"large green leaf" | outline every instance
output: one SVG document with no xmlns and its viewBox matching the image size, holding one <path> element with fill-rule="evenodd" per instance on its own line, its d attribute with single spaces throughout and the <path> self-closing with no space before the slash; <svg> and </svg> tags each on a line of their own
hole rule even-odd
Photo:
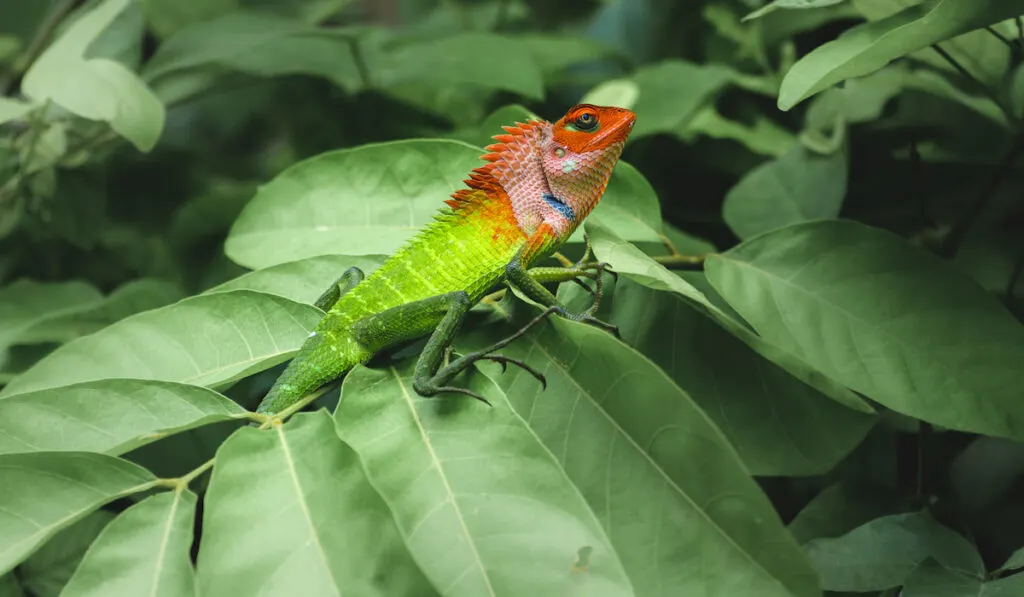
<svg viewBox="0 0 1024 597">
<path fill-rule="evenodd" d="M 25 75 L 21 88 L 25 95 L 37 102 L 49 100 L 77 115 L 92 120 L 107 121 L 116 132 L 130 141 L 141 150 L 148 151 L 155 145 L 163 129 L 165 114 L 163 104 L 140 79 L 123 65 L 107 58 L 86 58 L 85 53 L 93 42 L 129 4 L 130 0 L 106 0 L 72 24 L 62 36 L 39 57 Z"/>
<path fill-rule="evenodd" d="M 826 473 L 857 445 L 874 423 L 875 418 L 837 403 L 795 378 L 778 365 L 766 359 L 698 310 L 678 294 L 653 290 L 630 280 L 624 274 L 615 287 L 609 321 L 618 325 L 626 343 L 644 354 L 663 370 L 700 406 L 725 434 L 751 472 L 756 475 L 809 475 Z"/>
<path fill-rule="evenodd" d="M 219 386 L 271 367 L 291 357 L 324 313 L 312 306 L 298 303 L 278 296 L 246 290 L 237 290 L 188 298 L 173 305 L 131 316 L 92 335 L 80 338 L 62 346 L 15 379 L 0 392 L 0 397 L 81 382 L 120 377 L 172 381 L 205 386 Z"/>
<path fill-rule="evenodd" d="M 93 512 L 57 533 L 38 550 L 18 567 L 17 573 L 23 585 L 38 597 L 58 597 L 79 564 L 89 546 L 108 523 L 116 516 L 107 510 L 99 510 Z"/>
<path fill-rule="evenodd" d="M 969 575 L 946 568 L 933 559 L 928 559 L 915 569 L 907 579 L 900 593 L 900 597 L 1017 597 L 1024 594 L 1024 573 L 996 580 L 986 582 L 974 575 Z"/>
<path fill-rule="evenodd" d="M 356 369 L 346 379 L 335 416 L 339 433 L 360 454 L 370 480 L 388 503 L 411 553 L 430 580 L 445 596 L 510 595 L 572 595 L 603 596 L 634 595 L 630 583 L 612 546 L 593 513 L 547 449 L 483 376 L 476 376 L 469 386 L 493 399 L 494 409 L 461 397 L 421 398 L 412 389 L 413 360 L 407 360 L 401 367 L 382 370 Z"/>
<path fill-rule="evenodd" d="M 6 122 L 20 118 L 29 112 L 34 106 L 30 103 L 4 97 L 0 97 L 0 126 Z"/>
<path fill-rule="evenodd" d="M 195 594 L 193 570 L 189 552 L 192 544 L 194 519 L 197 499 L 194 493 L 186 489 L 181 491 L 166 492 L 151 496 L 125 510 L 104 529 L 88 551 L 62 593 L 61 597 L 82 597 L 100 595 L 149 595 L 155 597 L 187 597 Z"/>
<path fill-rule="evenodd" d="M 702 65 L 676 60 L 671 60 L 638 69 L 632 78 L 639 90 L 639 96 L 633 109 L 637 114 L 637 121 L 629 139 L 634 140 L 656 133 L 678 131 L 733 80 L 734 72 L 725 66 L 710 64 Z"/>
<path fill-rule="evenodd" d="M 390 254 L 434 217 L 455 188 L 460 188 L 472 169 L 484 164 L 479 157 L 485 150 L 456 140 L 422 139 L 373 144 L 325 153 L 294 165 L 263 187 L 247 206 L 233 226 L 224 248 L 234 262 L 256 269 L 318 255 L 333 254 L 357 255 Z M 632 166 L 618 164 L 607 189 L 593 216 L 606 222 L 626 238 L 638 241 L 658 241 L 655 231 L 661 228 L 660 210 L 654 190 Z"/>
<path fill-rule="evenodd" d="M 17 337 L 20 343 L 52 342 L 66 342 L 75 338 L 93 333 L 129 315 L 161 307 L 174 302 L 182 298 L 181 290 L 174 284 L 154 279 L 141 278 L 128 282 L 114 290 L 101 300 L 76 307 L 64 309 L 57 313 L 52 313 L 38 320 Z"/>
<path fill-rule="evenodd" d="M 274 294 L 305 304 L 313 304 L 344 271 L 351 267 L 358 267 L 367 275 L 379 267 L 384 260 L 383 256 L 368 255 L 360 256 L 334 255 L 320 255 L 296 261 L 282 263 L 242 275 L 234 279 L 207 290 L 207 294 L 211 293 L 245 289 Z"/>
<path fill-rule="evenodd" d="M 742 239 L 791 224 L 810 220 L 835 218 L 839 213 L 847 188 L 847 156 L 843 150 L 827 155 L 818 155 L 797 142 L 780 158 L 768 162 L 748 172 L 727 194 L 723 206 L 723 218 L 734 233 Z"/>
<path fill-rule="evenodd" d="M 605 331 L 559 318 L 542 324 L 502 350 L 503 354 L 523 360 L 547 376 L 546 391 L 533 377 L 511 366 L 505 374 L 496 366 L 483 369 L 505 390 L 510 402 L 557 459 L 601 521 L 638 594 L 672 596 L 693 594 L 783 596 L 820 595 L 811 567 L 726 438 L 701 409 L 658 366 Z M 484 345 L 503 337 L 535 314 L 512 312 L 512 323 L 482 330 L 471 344 Z M 524 303 L 505 301 L 500 308 L 526 311 Z"/>
<path fill-rule="evenodd" d="M 197 584 L 200 595 L 350 595 L 392 597 L 434 594 L 406 550 L 386 506 L 367 479 L 356 453 L 337 437 L 331 417 L 323 411 L 295 416 L 288 424 L 263 431 L 244 427 L 231 436 L 217 451 L 217 462 L 205 500 L 202 541 L 197 565 Z"/>
<path fill-rule="evenodd" d="M 788 110 L 801 101 L 841 81 L 873 72 L 899 57 L 947 39 L 1024 13 L 1024 0 L 983 0 L 968 2 L 957 0 L 929 0 L 920 4 L 908 7 L 886 18 L 858 25 L 846 31 L 837 39 L 820 46 L 799 60 L 787 73 L 781 85 L 778 102 L 780 109 Z"/>
<path fill-rule="evenodd" d="M 237 10 L 240 6 L 240 0 L 146 0 L 141 3 L 147 23 L 159 37 L 166 38 L 182 29 L 200 22 L 211 20 Z"/>
<path fill-rule="evenodd" d="M 202 387 L 151 380 L 121 379 L 105 379 L 0 398 L 0 454 L 8 453 L 50 451 L 85 451 L 121 454 L 174 433 L 216 422 L 244 418 L 246 411 L 222 395 Z"/>
<path fill-rule="evenodd" d="M 205 66 L 214 65 L 262 76 L 297 74 L 321 76 L 348 90 L 357 90 L 361 85 L 360 75 L 347 38 L 338 33 L 316 27 L 304 22 L 263 13 L 249 12 L 236 12 L 216 19 L 196 23 L 181 30 L 161 45 L 143 72 L 147 80 L 154 81 L 176 72 Z"/>
<path fill-rule="evenodd" d="M 847 533 L 860 526 L 880 517 L 898 512 L 901 504 L 897 499 L 876 488 L 861 488 L 849 483 L 841 481 L 824 489 L 807 504 L 787 526 L 798 543 L 804 544 L 814 539 L 836 537 Z"/>
<path fill-rule="evenodd" d="M 109 501 L 151 488 L 156 480 L 147 470 L 112 456 L 82 452 L 38 452 L 34 453 L 0 455 L 0 487 L 5 488 L 0 494 L 0 574 L 5 573 L 37 549 L 40 545 L 59 531 L 87 515 Z"/>
<path fill-rule="evenodd" d="M 952 266 L 889 233 L 849 221 L 803 223 L 760 236 L 706 262 L 708 278 L 721 294 L 766 340 L 799 357 L 833 379 L 880 402 L 894 410 L 950 428 L 1006 437 L 1024 438 L 1024 406 L 1017 391 L 1022 382 L 1020 363 L 1024 361 L 1024 327 L 993 297 Z"/>
<path fill-rule="evenodd" d="M 93 307 L 102 301 L 102 296 L 98 290 L 85 282 L 77 281 L 54 283 L 41 283 L 28 280 L 20 280 L 0 289 L 0 353 L 22 339 L 25 332 L 49 319 L 59 317 L 66 313 Z"/>
<path fill-rule="evenodd" d="M 607 228 L 595 223 L 588 223 L 587 228 L 590 233 L 595 253 L 601 259 L 610 263 L 617 272 L 643 285 L 656 290 L 672 292 L 684 298 L 695 309 L 741 340 L 758 354 L 777 364 L 798 379 L 851 409 L 870 414 L 874 414 L 874 409 L 856 395 L 811 367 L 797 356 L 766 341 L 756 334 L 746 325 L 712 302 L 706 295 L 680 276 L 675 275 L 634 246 L 626 242 Z"/>
<path fill-rule="evenodd" d="M 864 592 L 882 590 L 901 585 L 914 568 L 930 556 L 946 566 L 976 576 L 984 575 L 984 565 L 972 544 L 958 534 L 922 513 L 912 513 L 887 516 L 871 521 L 839 537 L 812 540 L 805 547 L 821 579 L 822 587 L 827 590 Z"/>
<path fill-rule="evenodd" d="M 544 94 L 542 71 L 527 45 L 515 39 L 491 33 L 460 33 L 421 41 L 405 42 L 382 54 L 374 69 L 374 81 L 384 87 L 420 82 L 443 86 L 454 86 L 468 84 L 489 89 L 509 91 L 534 100 L 542 99 Z"/>
</svg>

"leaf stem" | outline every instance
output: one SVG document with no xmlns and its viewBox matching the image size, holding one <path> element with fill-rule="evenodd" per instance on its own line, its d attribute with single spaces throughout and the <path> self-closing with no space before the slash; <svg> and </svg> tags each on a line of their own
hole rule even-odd
<svg viewBox="0 0 1024 597">
<path fill-rule="evenodd" d="M 931 46 L 937 53 L 961 74 L 987 95 L 992 102 L 1003 112 L 1008 122 L 1016 128 L 1019 124 L 1018 120 L 1007 107 L 1003 105 L 996 92 L 973 75 L 964 67 L 950 54 L 936 43 Z"/>
<path fill-rule="evenodd" d="M 681 254 L 662 256 L 655 256 L 651 258 L 657 262 L 670 269 L 693 270 L 700 270 L 707 256 L 714 254 L 712 253 L 697 255 L 685 255 Z"/>
<path fill-rule="evenodd" d="M 361 81 L 365 90 L 372 88 L 372 85 L 369 70 L 358 39 L 355 36 L 348 38 L 348 44 Z"/>
<path fill-rule="evenodd" d="M 972 203 L 968 207 L 963 216 L 956 224 L 942 242 L 937 251 L 940 256 L 951 259 L 956 253 L 971 227 L 985 208 L 990 203 L 1004 180 L 1012 169 L 1017 158 L 1024 148 L 1024 135 L 1018 135 L 1011 147 L 1007 152 L 993 174 Z"/>
<path fill-rule="evenodd" d="M 326 393 L 338 387 L 339 383 L 336 381 L 327 384 L 308 394 L 295 403 L 276 414 L 265 418 L 259 429 L 266 429 L 274 425 L 278 425 L 291 416 Z"/>
</svg>

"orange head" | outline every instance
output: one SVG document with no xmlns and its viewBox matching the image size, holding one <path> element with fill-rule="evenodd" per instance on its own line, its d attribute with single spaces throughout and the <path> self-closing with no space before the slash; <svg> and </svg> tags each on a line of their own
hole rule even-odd
<svg viewBox="0 0 1024 597">
<path fill-rule="evenodd" d="M 575 106 L 553 125 L 553 139 L 555 143 L 575 153 L 582 153 L 603 149 L 616 144 L 624 144 L 634 125 L 637 114 L 624 108 L 596 106 L 591 104 L 580 104 Z"/>
</svg>

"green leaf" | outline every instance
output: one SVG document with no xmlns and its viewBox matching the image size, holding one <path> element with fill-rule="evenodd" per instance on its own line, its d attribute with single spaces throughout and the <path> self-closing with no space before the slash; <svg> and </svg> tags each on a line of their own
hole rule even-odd
<svg viewBox="0 0 1024 597">
<path fill-rule="evenodd" d="M 421 227 L 431 221 L 443 202 L 480 161 L 481 149 L 460 142 L 443 140 L 408 140 L 369 145 L 325 153 L 293 165 L 261 188 L 236 221 L 226 242 L 225 251 L 233 261 L 255 269 L 322 254 L 390 254 Z"/>
<path fill-rule="evenodd" d="M 635 140 L 651 134 L 680 131 L 702 108 L 711 103 L 715 96 L 733 80 L 734 72 L 726 67 L 714 64 L 697 64 L 676 60 L 671 60 L 638 69 L 632 78 L 639 90 L 639 96 L 633 109 L 637 114 L 637 120 L 629 140 Z"/>
<path fill-rule="evenodd" d="M 193 569 L 189 554 L 193 538 L 193 523 L 197 499 L 195 493 L 187 490 L 166 492 L 151 496 L 122 512 L 105 528 L 90 548 L 62 593 L 60 597 L 73 597 L 97 595 L 168 595 L 184 597 L 195 594 Z"/>
<path fill-rule="evenodd" d="M 0 392 L 0 397 L 31 391 L 58 387 L 75 383 L 118 377 L 170 381 L 212 387 L 220 386 L 273 366 L 291 357 L 323 314 L 320 310 L 273 295 L 244 290 L 190 297 L 173 305 L 131 316 L 92 335 L 80 338 L 62 346 L 13 381 Z"/>
<path fill-rule="evenodd" d="M 924 3 L 906 8 L 886 18 L 858 25 L 846 31 L 837 39 L 820 46 L 799 60 L 787 73 L 781 86 L 778 102 L 779 109 L 788 110 L 801 101 L 841 81 L 873 72 L 899 57 L 969 31 L 1024 13 L 1024 2 L 1017 0 L 974 2 L 963 2 L 956 0 L 930 0 Z"/>
<path fill-rule="evenodd" d="M 805 119 L 807 128 L 817 131 L 828 131 L 834 128 L 839 120 L 850 124 L 874 121 L 880 117 L 887 103 L 902 91 L 910 75 L 904 64 L 896 63 L 868 75 L 848 80 L 843 86 L 829 89 L 814 98 L 808 107 Z"/>
<path fill-rule="evenodd" d="M 824 590 L 865 592 L 886 589 L 901 585 L 917 565 L 930 556 L 943 565 L 980 578 L 984 573 L 984 565 L 974 547 L 960 535 L 920 512 L 888 516 L 871 521 L 839 537 L 813 540 L 804 546 L 820 577 Z"/>
<path fill-rule="evenodd" d="M 0 487 L 6 488 L 0 494 L 0 573 L 5 573 L 32 553 L 42 544 L 59 531 L 87 515 L 109 501 L 151 488 L 157 480 L 149 472 L 142 468 L 117 458 L 99 454 L 81 452 L 37 453 L 0 455 Z"/>
<path fill-rule="evenodd" d="M 250 290 L 278 295 L 299 303 L 312 304 L 350 267 L 359 267 L 367 276 L 384 262 L 385 256 L 373 256 L 321 255 L 297 261 L 283 263 L 245 274 L 234 279 L 207 290 L 206 294 L 237 290 Z"/>
<path fill-rule="evenodd" d="M 690 305 L 744 342 L 757 353 L 780 366 L 798 379 L 851 409 L 868 414 L 874 414 L 874 409 L 850 391 L 820 373 L 792 354 L 772 344 L 766 342 L 743 323 L 735 319 L 710 301 L 707 296 L 681 277 L 675 275 L 634 246 L 624 241 L 607 228 L 595 223 L 587 223 L 587 229 L 590 234 L 595 254 L 602 260 L 611 263 L 615 271 L 643 285 L 656 290 L 672 292 L 686 299 Z"/>
<path fill-rule="evenodd" d="M 875 519 L 895 512 L 900 505 L 898 500 L 876 489 L 859 488 L 847 482 L 841 481 L 826 488 L 813 498 L 797 515 L 789 524 L 788 528 L 798 543 L 804 544 L 814 539 L 835 537 L 846 534 L 854 529 Z"/>
<path fill-rule="evenodd" d="M 28 331 L 50 319 L 58 318 L 67 313 L 76 313 L 83 309 L 91 308 L 102 302 L 102 296 L 96 288 L 82 281 L 73 281 L 54 283 L 43 283 L 30 280 L 19 280 L 0 290 L 0 352 L 21 341 Z"/>
<path fill-rule="evenodd" d="M 761 115 L 756 116 L 752 127 L 742 123 L 727 119 L 717 112 L 713 105 L 708 105 L 701 109 L 676 135 L 685 142 L 692 143 L 698 136 L 703 135 L 718 139 L 729 139 L 740 143 L 754 153 L 774 157 L 781 156 L 791 149 L 797 139 L 792 133 L 776 124 L 771 120 Z"/>
<path fill-rule="evenodd" d="M 482 165 L 480 148 L 454 140 L 420 139 L 367 145 L 325 153 L 293 165 L 261 189 L 234 223 L 224 249 L 234 262 L 256 269 L 318 255 L 337 254 L 353 255 L 390 254 L 434 217 L 455 188 L 460 188 L 472 169 Z M 656 241 L 661 224 L 660 210 L 654 190 L 632 166 L 618 163 L 605 194 L 592 216 L 598 220 L 605 220 L 626 238 L 639 241 Z"/>
<path fill-rule="evenodd" d="M 632 110 L 640 95 L 640 88 L 632 79 L 617 79 L 602 82 L 591 89 L 581 98 L 580 103 L 589 103 L 597 105 L 621 107 Z"/>
<path fill-rule="evenodd" d="M 1024 547 L 1023 547 L 1013 552 L 1004 564 L 1000 567 L 999 571 L 1012 571 L 1024 568 Z"/>
<path fill-rule="evenodd" d="M 197 23 L 183 29 L 161 45 L 144 70 L 143 75 L 147 81 L 154 81 L 173 73 L 205 66 L 216 65 L 260 76 L 276 76 L 292 74 L 303 74 L 323 77 L 350 91 L 357 91 L 362 85 L 358 68 L 353 58 L 348 39 L 342 34 L 319 28 L 301 21 L 256 12 L 238 12 L 216 19 Z"/>
<path fill-rule="evenodd" d="M 615 54 L 615 49 L 590 38 L 582 37 L 571 37 L 560 35 L 548 35 L 536 34 L 519 35 L 513 38 L 525 48 L 546 77 L 550 77 L 575 64 L 607 58 Z"/>
<path fill-rule="evenodd" d="M 537 100 L 543 99 L 544 91 L 542 71 L 526 44 L 515 39 L 491 33 L 459 33 L 454 35 L 420 41 L 402 43 L 382 54 L 374 70 L 374 79 L 384 88 L 414 82 L 428 83 L 434 86 L 447 86 L 468 84 L 490 90 L 501 90 L 519 94 L 527 98 Z"/>
<path fill-rule="evenodd" d="M 34 107 L 32 103 L 25 102 L 10 98 L 0 96 L 0 125 L 7 122 L 20 118 L 26 114 Z"/>
<path fill-rule="evenodd" d="M 18 336 L 19 343 L 64 342 L 99 331 L 113 323 L 133 314 L 165 306 L 182 298 L 181 290 L 175 285 L 161 280 L 143 278 L 130 281 L 112 291 L 108 296 L 97 302 L 91 302 L 73 309 L 66 309 L 39 320 Z"/>
<path fill-rule="evenodd" d="M 22 452 L 53 451 L 89 451 L 118 455 L 175 433 L 216 422 L 244 418 L 246 411 L 230 400 L 214 391 L 196 386 L 165 382 L 128 379 L 106 379 L 16 395 L 0 399 L 0 454 Z"/>
<path fill-rule="evenodd" d="M 590 596 L 633 595 L 632 587 L 608 539 L 594 515 L 551 454 L 502 398 L 493 399 L 494 409 L 460 398 L 423 399 L 412 390 L 413 360 L 407 360 L 400 366 L 375 371 L 360 366 L 346 378 L 335 417 L 339 435 L 359 453 L 369 479 L 389 505 L 406 544 L 428 579 L 447 596 L 506 595 L 585 595 Z M 469 387 L 489 397 L 501 396 L 482 376 L 474 376 Z M 585 571 L 575 564 L 582 551 L 586 551 Z M 545 537 L 536 543 L 529 538 Z"/>
<path fill-rule="evenodd" d="M 1002 579 L 987 582 L 946 568 L 932 559 L 928 559 L 915 569 L 906 582 L 899 597 L 1015 597 L 1024 593 L 1024 575 L 1020 574 Z"/>
<path fill-rule="evenodd" d="M 904 88 L 922 91 L 959 103 L 999 125 L 1007 128 L 1011 126 L 1002 110 L 988 97 L 971 95 L 959 89 L 942 74 L 927 70 L 919 69 L 908 74 Z"/>
<path fill-rule="evenodd" d="M 659 232 L 662 228 L 661 207 L 655 190 L 639 171 L 630 164 L 620 161 L 616 165 L 604 194 L 588 219 L 589 221 L 599 223 L 613 230 L 620 236 L 636 242 L 662 242 Z M 583 229 L 578 227 L 569 241 L 583 242 Z"/>
<path fill-rule="evenodd" d="M 731 230 L 741 239 L 747 239 L 766 232 L 792 224 L 812 220 L 836 218 L 839 214 L 847 189 L 847 157 L 845 151 L 837 151 L 828 155 L 820 155 L 809 150 L 802 144 L 796 143 L 780 158 L 765 163 L 749 172 L 727 193 L 723 206 L 723 218 Z"/>
<path fill-rule="evenodd" d="M 765 339 L 806 362 L 829 377 L 901 413 L 946 427 L 1004 437 L 1024 437 L 1024 408 L 1016 391 L 1021 381 L 1019 364 L 1024 360 L 1024 329 L 1002 305 L 954 267 L 889 233 L 847 220 L 794 225 L 759 237 L 706 261 L 707 277 L 720 293 Z"/>
<path fill-rule="evenodd" d="M 746 21 L 759 18 L 779 9 L 808 9 L 832 6 L 842 2 L 845 0 L 773 0 L 773 1 L 743 17 L 742 21 Z"/>
<path fill-rule="evenodd" d="M 22 584 L 38 597 L 58 597 L 79 564 L 89 546 L 106 525 L 116 516 L 112 512 L 100 510 L 91 513 L 75 523 L 61 530 L 47 542 L 18 568 L 18 575 L 22 580 Z"/>
<path fill-rule="evenodd" d="M 658 366 L 611 335 L 594 327 L 557 318 L 539 325 L 501 351 L 506 355 L 524 360 L 547 377 L 546 391 L 533 377 L 512 366 L 503 374 L 497 365 L 482 369 L 504 389 L 510 402 L 556 458 L 598 516 L 632 582 L 638 595 L 660 594 L 669 595 L 706 594 L 776 596 L 819 596 L 817 583 L 804 555 L 783 527 L 777 515 L 724 436 L 701 409 Z M 531 310 L 473 339 L 473 347 L 484 346 L 507 335 L 536 312 Z M 525 311 L 525 304 L 506 300 L 502 305 Z"/>
<path fill-rule="evenodd" d="M 239 0 L 144 0 L 141 4 L 148 24 L 158 36 L 165 39 L 188 26 L 218 18 L 240 8 Z"/>
<path fill-rule="evenodd" d="M 699 311 L 678 294 L 653 290 L 629 280 L 624 277 L 616 284 L 609 321 L 618 325 L 625 342 L 648 357 L 671 377 L 707 414 L 724 433 L 752 474 L 760 476 L 823 474 L 831 469 L 859 443 L 874 423 L 875 418 L 830 400 L 760 355 Z"/>
<path fill-rule="evenodd" d="M 156 143 L 163 129 L 165 114 L 163 104 L 137 76 L 118 62 L 105 58 L 86 59 L 84 55 L 92 43 L 129 4 L 129 0 L 107 0 L 72 24 L 60 38 L 44 52 L 26 73 L 22 83 L 22 91 L 36 103 L 50 100 L 74 114 L 89 119 L 109 122 L 113 130 L 130 141 L 140 150 L 149 151 Z"/>
<path fill-rule="evenodd" d="M 221 446 L 205 500 L 202 541 L 198 558 L 197 585 L 202 595 L 254 595 L 261 594 L 401 596 L 434 594 L 424 589 L 427 583 L 409 556 L 385 504 L 368 481 L 356 453 L 337 437 L 332 419 L 325 411 L 297 415 L 286 424 L 263 431 L 249 427 L 238 430 Z"/>
</svg>

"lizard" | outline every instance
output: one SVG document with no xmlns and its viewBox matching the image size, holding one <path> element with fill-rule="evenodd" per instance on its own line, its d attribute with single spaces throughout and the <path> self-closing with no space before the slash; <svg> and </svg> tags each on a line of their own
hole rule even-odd
<svg viewBox="0 0 1024 597">
<path fill-rule="evenodd" d="M 476 361 L 487 360 L 520 366 L 546 386 L 545 378 L 526 363 L 494 352 L 522 335 L 533 324 L 552 314 L 617 332 L 617 328 L 594 317 L 601 290 L 601 276 L 609 264 L 589 261 L 589 240 L 583 260 L 561 267 L 536 267 L 532 264 L 555 254 L 599 202 L 635 122 L 636 113 L 624 108 L 577 104 L 556 122 L 533 120 L 502 127 L 506 133 L 494 136 L 481 159 L 488 163 L 472 170 L 463 188 L 456 190 L 431 220 L 368 276 L 357 268 L 348 268 L 315 303 L 325 314 L 259 404 L 257 412 L 272 417 L 386 349 L 429 336 L 414 368 L 413 390 L 427 398 L 445 392 L 464 394 L 488 402 L 470 389 L 449 385 L 455 376 Z M 522 329 L 490 347 L 451 359 L 451 343 L 470 309 L 501 282 L 547 308 Z M 594 305 L 582 312 L 569 312 L 543 284 L 577 281 L 582 277 L 595 280 Z"/>
</svg>

